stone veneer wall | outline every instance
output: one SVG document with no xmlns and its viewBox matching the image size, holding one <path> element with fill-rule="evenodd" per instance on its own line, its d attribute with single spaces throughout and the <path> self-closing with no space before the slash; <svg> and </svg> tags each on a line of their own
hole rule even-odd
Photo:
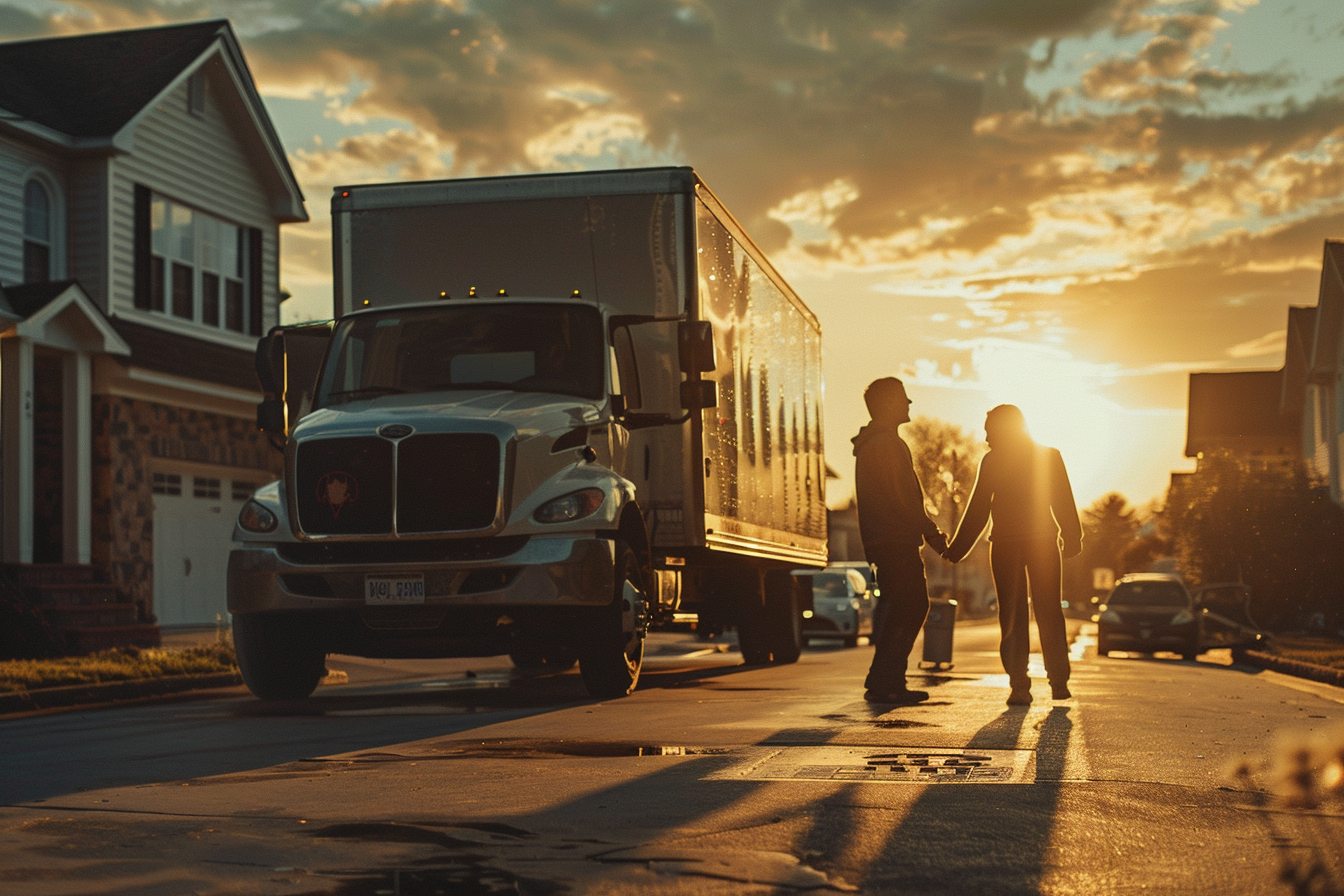
<svg viewBox="0 0 1344 896">
<path fill-rule="evenodd" d="M 282 455 L 273 449 L 252 421 L 138 400 L 96 394 L 93 398 L 93 464 L 92 562 L 118 589 L 124 600 L 134 601 L 146 619 L 153 609 L 153 501 L 151 464 L 157 460 L 173 460 L 270 471 L 278 478 L 282 470 Z"/>
</svg>

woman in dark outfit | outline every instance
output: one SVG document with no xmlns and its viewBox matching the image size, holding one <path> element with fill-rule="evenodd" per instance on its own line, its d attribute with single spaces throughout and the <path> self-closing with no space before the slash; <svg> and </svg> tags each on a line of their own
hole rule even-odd
<svg viewBox="0 0 1344 896">
<path fill-rule="evenodd" d="M 1062 605 L 1062 559 L 1075 556 L 1081 552 L 1082 530 L 1065 466 L 1058 450 L 1036 444 L 1029 435 L 1022 412 L 1014 405 L 1001 405 L 988 412 L 985 425 L 990 451 L 982 458 L 970 502 L 944 557 L 953 563 L 965 558 L 992 517 L 991 565 L 998 602 L 1001 631 L 1000 656 L 1011 685 L 1008 705 L 1028 705 L 1032 701 L 1028 671 L 1030 645 L 1028 597 L 1037 622 L 1043 656 L 1054 699 L 1069 699 L 1070 664 Z"/>
</svg>

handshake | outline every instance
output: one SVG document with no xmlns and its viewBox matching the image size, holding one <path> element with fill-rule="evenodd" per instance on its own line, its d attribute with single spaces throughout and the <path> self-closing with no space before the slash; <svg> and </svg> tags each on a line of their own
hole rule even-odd
<svg viewBox="0 0 1344 896">
<path fill-rule="evenodd" d="M 925 537 L 928 544 L 945 560 L 951 563 L 956 563 L 958 559 L 952 559 L 948 554 L 949 546 L 947 534 L 939 530 L 934 537 Z"/>
</svg>

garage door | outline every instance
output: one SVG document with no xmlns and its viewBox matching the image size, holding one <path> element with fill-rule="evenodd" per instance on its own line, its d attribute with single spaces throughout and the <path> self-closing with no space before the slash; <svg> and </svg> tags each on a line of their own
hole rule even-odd
<svg viewBox="0 0 1344 896">
<path fill-rule="evenodd" d="M 234 523 L 240 508 L 260 482 L 265 481 L 259 473 L 256 479 L 167 471 L 153 473 L 154 511 L 154 611 L 160 626 L 214 624 L 220 614 L 227 622 L 226 573 Z"/>
</svg>

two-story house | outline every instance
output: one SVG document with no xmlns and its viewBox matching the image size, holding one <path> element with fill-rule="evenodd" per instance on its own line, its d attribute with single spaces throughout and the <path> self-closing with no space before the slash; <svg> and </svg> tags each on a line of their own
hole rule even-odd
<svg viewBox="0 0 1344 896">
<path fill-rule="evenodd" d="M 307 220 L 302 195 L 229 23 L 218 21 L 0 44 L 0 550 L 7 574 L 23 583 L 101 581 L 115 589 L 115 603 L 134 605 L 142 624 L 211 624 L 225 608 L 225 567 L 235 512 L 256 484 L 275 477 L 281 458 L 255 427 L 256 383 L 253 358 L 257 338 L 279 321 L 279 225 Z M 75 602 L 79 588 L 67 588 L 57 603 Z"/>
</svg>

